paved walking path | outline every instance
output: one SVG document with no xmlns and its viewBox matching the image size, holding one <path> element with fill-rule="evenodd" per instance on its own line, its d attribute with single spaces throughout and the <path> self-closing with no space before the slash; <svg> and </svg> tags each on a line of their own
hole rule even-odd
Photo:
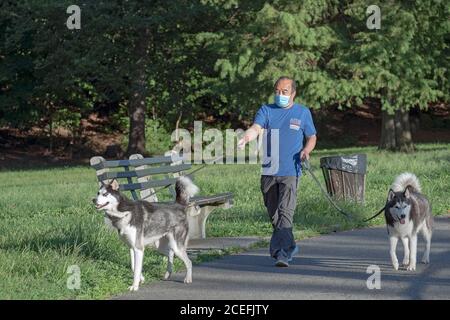
<svg viewBox="0 0 450 320">
<path fill-rule="evenodd" d="M 369 228 L 332 234 L 304 240 L 299 242 L 300 252 L 288 268 L 276 268 L 274 262 L 268 255 L 268 248 L 260 249 L 223 257 L 214 261 L 193 266 L 193 283 L 189 285 L 183 284 L 184 272 L 174 274 L 171 280 L 158 282 L 142 286 L 138 292 L 128 293 L 115 299 L 174 299 L 178 300 L 189 299 L 197 300 L 214 299 L 450 299 L 450 216 L 436 218 L 429 265 L 418 263 L 416 273 L 403 270 L 395 271 L 390 264 L 388 240 L 385 227 Z M 368 265 L 378 265 L 381 270 L 381 290 L 369 290 L 366 285 L 366 281 L 369 276 L 366 272 Z M 424 240 L 420 237 L 418 243 L 418 262 L 420 262 L 424 249 Z M 403 249 L 400 241 L 396 252 L 401 263 L 403 257 Z"/>
</svg>

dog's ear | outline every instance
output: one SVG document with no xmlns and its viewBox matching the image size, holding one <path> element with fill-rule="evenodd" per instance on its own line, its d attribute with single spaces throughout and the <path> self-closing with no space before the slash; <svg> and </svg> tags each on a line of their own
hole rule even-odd
<svg viewBox="0 0 450 320">
<path fill-rule="evenodd" d="M 408 185 L 405 190 L 404 193 L 405 198 L 409 199 L 411 195 L 410 192 L 410 186 Z"/>
<path fill-rule="evenodd" d="M 395 192 L 391 189 L 390 188 L 388 195 L 388 202 L 392 201 L 395 197 Z"/>
<path fill-rule="evenodd" d="M 117 180 L 115 179 L 113 179 L 110 183 L 111 188 L 116 191 L 120 190 L 119 189 L 119 184 Z"/>
</svg>

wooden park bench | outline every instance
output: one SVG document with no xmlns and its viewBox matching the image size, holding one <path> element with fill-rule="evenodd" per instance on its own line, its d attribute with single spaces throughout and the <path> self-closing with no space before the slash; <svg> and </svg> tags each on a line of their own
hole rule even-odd
<svg viewBox="0 0 450 320">
<path fill-rule="evenodd" d="M 183 171 L 191 169 L 191 164 L 183 164 L 181 160 L 173 161 L 171 156 L 165 156 L 146 158 L 139 154 L 133 154 L 128 159 L 120 160 L 112 160 L 108 161 L 99 156 L 93 157 L 90 160 L 91 167 L 95 169 L 99 185 L 103 182 L 107 182 L 112 179 L 116 178 L 119 183 L 119 191 L 129 191 L 134 200 L 140 199 L 151 202 L 158 202 L 158 197 L 154 188 L 160 188 L 167 187 L 172 197 L 174 203 L 176 194 L 175 189 L 176 177 L 183 175 Z M 205 228 L 207 219 L 210 213 L 216 208 L 230 208 L 233 204 L 233 197 L 232 193 L 221 193 L 221 194 L 205 196 L 196 196 L 190 199 L 190 205 L 187 210 L 189 226 L 189 235 L 190 239 L 202 239 L 206 238 Z"/>
</svg>

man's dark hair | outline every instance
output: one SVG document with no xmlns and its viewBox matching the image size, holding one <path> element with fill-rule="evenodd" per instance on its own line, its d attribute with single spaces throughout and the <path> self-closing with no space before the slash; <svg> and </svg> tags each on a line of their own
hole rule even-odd
<svg viewBox="0 0 450 320">
<path fill-rule="evenodd" d="M 279 82 L 283 80 L 290 80 L 291 82 L 291 90 L 292 92 L 296 92 L 296 82 L 293 78 L 286 76 L 280 76 L 276 81 L 274 85 L 274 88 L 276 88 Z"/>
</svg>

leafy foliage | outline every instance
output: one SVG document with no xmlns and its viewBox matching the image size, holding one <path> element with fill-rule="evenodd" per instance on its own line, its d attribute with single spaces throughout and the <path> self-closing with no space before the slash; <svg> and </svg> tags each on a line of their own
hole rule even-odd
<svg viewBox="0 0 450 320">
<path fill-rule="evenodd" d="M 76 130 L 81 120 L 94 111 L 106 112 L 111 117 L 111 127 L 126 130 L 122 120 L 136 91 L 135 81 L 144 73 L 147 116 L 156 119 L 170 133 L 181 114 L 181 127 L 192 126 L 193 120 L 203 119 L 223 128 L 232 127 L 239 123 L 251 121 L 257 108 L 263 103 L 272 101 L 272 84 L 281 75 L 292 75 L 298 82 L 297 99 L 312 108 L 319 108 L 333 104 L 348 107 L 360 104 L 365 98 L 379 99 L 383 109 L 392 112 L 398 108 L 426 107 L 431 103 L 449 101 L 449 7 L 446 1 L 435 0 L 411 1 L 386 1 L 381 4 L 381 30 L 370 30 L 366 27 L 368 0 L 343 1 L 331 0 L 272 0 L 201 0 L 153 1 L 144 5 L 136 0 L 80 1 L 82 20 L 81 30 L 68 30 L 65 25 L 68 16 L 66 9 L 72 1 L 29 1 L 3 1 L 0 5 L 0 25 L 4 31 L 0 35 L 0 124 L 24 127 L 51 123 L 62 124 Z M 140 53 L 139 45 L 146 49 Z"/>
</svg>

